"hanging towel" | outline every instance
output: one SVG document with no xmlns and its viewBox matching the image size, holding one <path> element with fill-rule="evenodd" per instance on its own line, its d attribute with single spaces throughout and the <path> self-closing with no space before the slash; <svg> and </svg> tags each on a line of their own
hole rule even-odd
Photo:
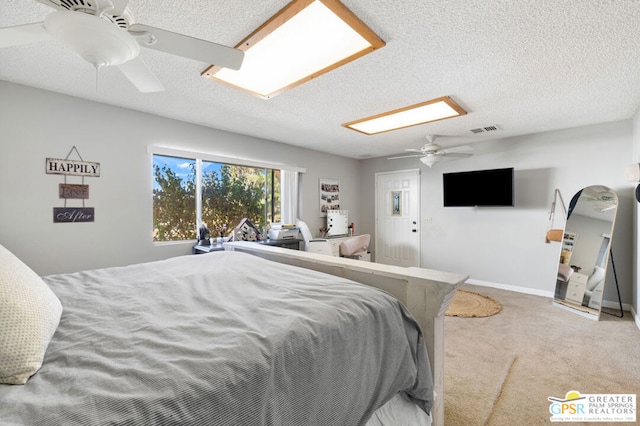
<svg viewBox="0 0 640 426">
<path fill-rule="evenodd" d="M 563 238 L 563 230 L 561 229 L 551 229 L 547 231 L 545 241 L 546 243 L 550 243 L 550 241 L 562 242 Z"/>
</svg>

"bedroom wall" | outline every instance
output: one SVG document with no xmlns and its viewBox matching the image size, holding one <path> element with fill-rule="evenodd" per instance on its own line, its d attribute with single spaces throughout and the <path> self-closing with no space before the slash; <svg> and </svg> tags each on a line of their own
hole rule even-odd
<svg viewBox="0 0 640 426">
<path fill-rule="evenodd" d="M 555 188 L 560 189 L 566 204 L 578 190 L 589 185 L 598 184 L 609 186 L 617 192 L 620 202 L 613 240 L 613 249 L 623 303 L 631 304 L 633 298 L 632 274 L 633 184 L 624 180 L 624 169 L 631 159 L 633 120 L 625 121 L 488 141 L 474 145 L 475 155 L 467 159 L 441 162 L 430 169 L 415 159 L 398 160 L 372 159 L 363 161 L 361 176 L 365 210 L 374 210 L 374 178 L 376 172 L 399 170 L 421 167 L 421 243 L 422 247 L 421 260 L 423 267 L 470 274 L 471 282 L 549 296 L 553 295 L 560 243 L 544 244 L 544 237 L 549 225 L 549 212 Z M 505 208 L 442 208 L 442 173 L 493 168 L 514 167 L 516 179 L 516 206 Z M 614 284 L 605 286 L 605 300 L 617 300 Z M 367 215 L 363 226 L 372 231 L 375 227 L 373 215 Z M 609 267 L 607 282 L 614 283 L 612 272 Z M 559 221 L 560 212 L 556 218 L 556 225 L 564 226 Z"/>
<path fill-rule="evenodd" d="M 319 212 L 319 178 L 340 179 L 342 207 L 349 210 L 350 220 L 361 222 L 360 195 L 358 185 L 359 161 L 281 144 L 266 140 L 222 131 L 0 81 L 0 243 L 12 251 L 41 275 L 128 264 L 165 258 L 190 253 L 193 242 L 164 244 L 153 244 L 152 239 L 152 184 L 151 157 L 147 150 L 148 145 L 160 145 L 183 149 L 306 167 L 303 183 L 304 196 L 302 217 L 314 231 L 323 225 Z M 63 182 L 63 176 L 45 174 L 45 157 L 64 158 L 75 144 L 85 161 L 100 162 L 101 172 L 100 178 L 84 178 L 90 189 L 90 197 L 85 206 L 95 208 L 95 223 L 53 224 L 52 207 L 63 207 L 63 201 L 58 198 L 58 184 Z"/>
<path fill-rule="evenodd" d="M 640 224 L 639 205 L 637 201 L 633 201 L 633 206 L 633 248 L 632 252 L 633 260 L 633 275 L 632 279 L 633 287 L 633 292 L 632 297 L 634 310 L 636 314 L 636 323 L 640 329 L 640 326 L 640 294 L 640 266 L 638 265 L 640 257 L 640 240 L 639 236 L 640 230 Z M 633 140 L 632 157 L 630 163 L 640 163 L 640 109 L 635 115 L 633 121 Z M 639 183 L 633 183 L 635 187 Z"/>
</svg>

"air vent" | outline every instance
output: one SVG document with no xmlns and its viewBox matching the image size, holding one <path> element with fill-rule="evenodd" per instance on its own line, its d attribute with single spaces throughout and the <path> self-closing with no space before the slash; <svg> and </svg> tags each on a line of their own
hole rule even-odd
<svg viewBox="0 0 640 426">
<path fill-rule="evenodd" d="M 487 132 L 495 131 L 499 130 L 499 127 L 496 125 L 491 125 L 489 126 L 482 127 L 471 129 L 470 128 L 470 132 L 477 134 Z"/>
</svg>

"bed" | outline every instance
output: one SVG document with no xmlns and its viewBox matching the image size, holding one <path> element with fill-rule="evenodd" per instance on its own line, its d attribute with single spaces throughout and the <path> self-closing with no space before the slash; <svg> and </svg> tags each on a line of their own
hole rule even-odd
<svg viewBox="0 0 640 426">
<path fill-rule="evenodd" d="M 442 425 L 443 421 L 442 364 L 443 314 L 455 290 L 467 277 L 414 268 L 398 268 L 246 243 L 228 243 L 227 251 L 120 267 L 49 276 L 42 278 L 64 309 L 44 352 L 44 358 L 24 384 L 0 384 L 0 424 L 54 425 L 147 424 L 283 425 L 316 424 L 372 425 L 397 423 Z"/>
</svg>

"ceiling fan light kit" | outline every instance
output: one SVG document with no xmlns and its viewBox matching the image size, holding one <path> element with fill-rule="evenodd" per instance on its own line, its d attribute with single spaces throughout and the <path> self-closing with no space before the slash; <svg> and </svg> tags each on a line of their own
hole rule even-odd
<svg viewBox="0 0 640 426">
<path fill-rule="evenodd" d="M 98 16 L 82 13 L 61 10 L 49 14 L 44 21 L 45 30 L 54 38 L 97 68 L 114 65 L 119 65 L 139 56 L 140 47 L 136 39 L 127 32 L 115 25 L 102 19 Z"/>
<path fill-rule="evenodd" d="M 93 65 L 96 69 L 109 66 L 118 66 L 126 78 L 142 93 L 163 91 L 164 87 L 139 57 L 140 46 L 210 64 L 214 63 L 220 67 L 240 68 L 245 54 L 241 50 L 138 23 L 132 23 L 133 19 L 127 8 L 129 0 L 36 0 L 56 10 L 45 17 L 44 22 L 33 23 L 0 29 L 0 48 L 9 47 L 53 39 L 60 41 L 63 45 Z"/>
<path fill-rule="evenodd" d="M 436 156 L 424 156 L 420 158 L 420 161 L 426 165 L 431 168 L 434 165 L 440 161 L 442 157 Z"/>
</svg>

